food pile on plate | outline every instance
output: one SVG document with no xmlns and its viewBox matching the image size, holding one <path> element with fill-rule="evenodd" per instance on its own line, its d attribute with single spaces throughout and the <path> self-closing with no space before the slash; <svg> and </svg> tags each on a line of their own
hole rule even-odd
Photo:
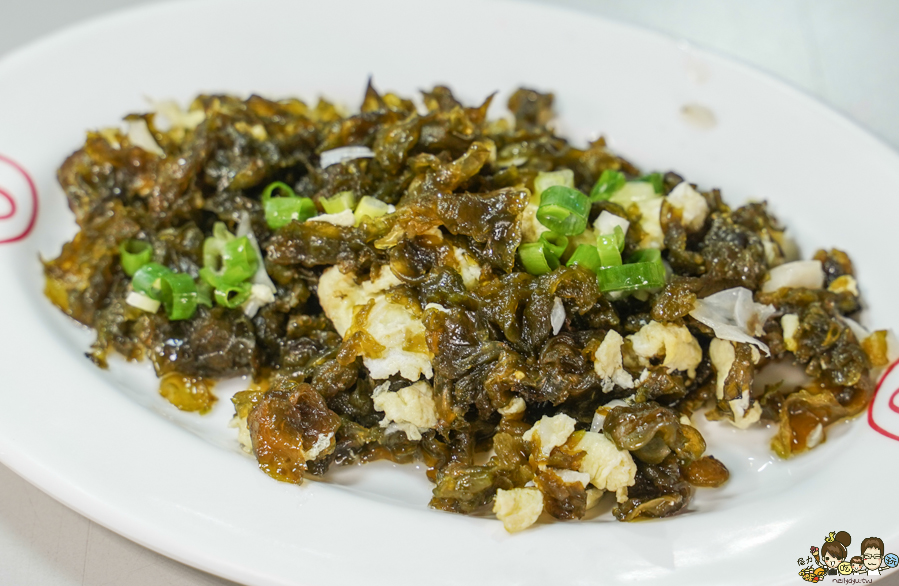
<svg viewBox="0 0 899 586">
<path fill-rule="evenodd" d="M 445 86 L 422 93 L 422 104 L 368 86 L 360 111 L 351 115 L 330 103 L 202 95 L 185 112 L 172 103 L 158 103 L 152 113 L 127 116 L 127 127 L 89 131 L 85 144 L 62 164 L 58 176 L 80 229 L 56 259 L 45 261 L 46 294 L 62 311 L 98 332 L 89 357 L 103 368 L 111 351 L 131 360 L 149 359 L 161 379 L 160 393 L 181 409 L 205 412 L 213 407 L 215 381 L 247 375 L 254 384 L 233 398 L 239 439 L 268 475 L 290 483 L 325 474 L 331 466 L 376 461 L 423 462 L 434 485 L 431 507 L 466 514 L 492 510 L 511 532 L 527 528 L 544 512 L 559 520 L 582 519 L 606 492 L 618 520 L 671 516 L 687 507 L 696 487 L 717 487 L 729 478 L 725 464 L 709 455 L 694 422 L 703 417 L 741 428 L 769 424 L 777 428 L 771 447 L 785 459 L 824 442 L 828 426 L 862 413 L 874 393 L 872 369 L 886 364 L 890 348 L 885 331 L 869 332 L 851 318 L 862 305 L 851 260 L 841 250 L 821 250 L 804 261 L 764 202 L 731 208 L 717 190 L 703 190 L 672 172 L 643 173 L 598 140 L 579 149 L 552 131 L 552 95 L 519 88 L 508 101 L 511 117 L 488 118 L 492 97 L 477 107 L 464 106 Z M 795 364 L 804 378 L 802 384 L 753 384 L 758 372 L 775 363 Z"/>
</svg>

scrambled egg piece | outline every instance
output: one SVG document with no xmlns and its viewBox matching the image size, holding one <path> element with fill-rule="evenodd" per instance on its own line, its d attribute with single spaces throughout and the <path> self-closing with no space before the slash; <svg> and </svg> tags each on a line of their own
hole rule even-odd
<svg viewBox="0 0 899 586">
<path fill-rule="evenodd" d="M 537 488 L 516 488 L 509 490 L 498 489 L 494 501 L 493 511 L 499 520 L 501 520 L 506 531 L 513 533 L 523 530 L 535 523 L 543 510 L 543 495 Z"/>
<path fill-rule="evenodd" d="M 544 416 L 531 427 L 522 437 L 525 441 L 536 441 L 539 445 L 544 456 L 548 457 L 554 448 L 564 444 L 574 431 L 575 425 L 575 420 L 569 416 L 564 414 L 559 414 L 552 417 Z"/>
<path fill-rule="evenodd" d="M 572 484 L 581 483 L 585 488 L 591 480 L 591 478 L 589 474 L 572 470 L 566 469 L 552 468 L 553 472 L 560 477 L 563 482 L 567 484 Z"/>
<path fill-rule="evenodd" d="M 668 202 L 675 208 L 681 211 L 682 222 L 685 228 L 692 231 L 700 230 L 709 212 L 709 208 L 705 198 L 688 183 L 685 181 L 679 184 L 671 191 L 667 197 Z"/>
<path fill-rule="evenodd" d="M 459 265 L 459 271 L 463 281 L 464 286 L 469 290 L 474 290 L 479 286 L 482 269 L 477 260 L 462 248 L 456 247 L 453 250 L 453 254 Z"/>
<path fill-rule="evenodd" d="M 389 383 L 384 383 L 374 390 L 372 397 L 375 410 L 382 412 L 386 415 L 379 425 L 387 428 L 388 433 L 395 431 L 404 431 L 410 440 L 417 441 L 421 439 L 421 433 L 436 426 L 437 422 L 437 416 L 436 407 L 431 386 L 426 381 L 421 381 L 394 392 L 388 391 Z"/>
<path fill-rule="evenodd" d="M 623 365 L 621 347 L 624 341 L 621 335 L 615 330 L 609 330 L 594 355 L 594 367 L 598 376 L 602 377 L 602 391 L 607 392 L 612 391 L 615 385 L 628 389 L 635 387 L 633 377 L 624 369 Z"/>
<path fill-rule="evenodd" d="M 380 356 L 363 356 L 363 362 L 374 379 L 381 380 L 398 373 L 407 380 L 416 381 L 423 375 L 429 379 L 433 376 L 431 361 L 433 357 L 425 343 L 425 329 L 421 319 L 412 313 L 408 307 L 387 300 L 386 291 L 401 284 L 398 278 L 387 268 L 382 268 L 375 279 L 357 284 L 353 274 L 343 274 L 336 266 L 325 269 L 319 281 L 318 296 L 320 304 L 340 335 L 344 336 L 353 323 L 356 308 L 374 302 L 368 313 L 364 326 L 366 332 L 386 349 Z"/>
<path fill-rule="evenodd" d="M 526 403 L 521 397 L 515 397 L 510 400 L 508 404 L 502 407 L 497 410 L 500 414 L 505 416 L 516 415 L 522 413 L 526 410 Z"/>
<path fill-rule="evenodd" d="M 732 342 L 716 338 L 710 343 L 709 353 L 712 364 L 717 373 L 716 384 L 716 395 L 719 400 L 724 399 L 724 386 L 735 360 L 735 350 Z M 741 397 L 728 402 L 734 417 L 733 425 L 741 429 L 745 429 L 760 419 L 761 413 L 761 405 L 757 402 L 750 405 L 751 398 L 749 392 L 743 392 Z M 756 353 L 753 353 L 753 359 L 756 360 Z"/>
<path fill-rule="evenodd" d="M 784 314 L 781 319 L 781 323 L 783 334 L 783 338 L 785 346 L 788 351 L 795 352 L 798 348 L 798 344 L 795 337 L 800 325 L 798 314 Z"/>
<path fill-rule="evenodd" d="M 828 290 L 835 293 L 842 293 L 847 292 L 857 297 L 859 296 L 858 284 L 855 278 L 850 275 L 842 275 L 836 278 L 828 287 Z"/>
<path fill-rule="evenodd" d="M 238 435 L 237 439 L 242 450 L 248 454 L 253 454 L 252 441 L 248 428 L 248 422 L 246 417 L 240 417 L 235 414 L 229 422 L 229 426 L 238 429 Z"/>
<path fill-rule="evenodd" d="M 691 379 L 695 377 L 695 370 L 702 360 L 702 351 L 697 341 L 685 326 L 673 324 L 662 324 L 652 320 L 635 334 L 629 336 L 634 350 L 638 356 L 647 360 L 665 354 L 663 365 L 671 371 L 675 370 L 686 371 Z"/>
<path fill-rule="evenodd" d="M 587 452 L 581 463 L 578 471 L 590 475 L 590 481 L 595 488 L 616 492 L 618 503 L 627 500 L 627 487 L 634 485 L 637 467 L 629 451 L 625 450 L 619 450 L 604 434 L 587 431 L 581 438 L 575 446 L 575 450 Z"/>
</svg>

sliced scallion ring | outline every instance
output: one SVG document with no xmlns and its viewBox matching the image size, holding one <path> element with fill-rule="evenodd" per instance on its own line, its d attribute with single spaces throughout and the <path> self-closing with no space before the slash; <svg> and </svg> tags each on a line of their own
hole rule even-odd
<svg viewBox="0 0 899 586">
<path fill-rule="evenodd" d="M 559 261 L 557 257 L 549 251 L 544 242 L 535 242 L 521 245 L 519 248 L 519 253 L 523 265 L 528 273 L 537 276 L 548 273 L 559 267 Z"/>
<path fill-rule="evenodd" d="M 214 295 L 216 304 L 228 308 L 234 308 L 243 304 L 250 297 L 252 286 L 250 283 L 242 283 L 234 285 L 223 285 L 223 288 L 215 288 Z"/>
<path fill-rule="evenodd" d="M 129 239 L 122 242 L 119 247 L 120 253 L 120 262 L 125 273 L 129 276 L 133 276 L 137 270 L 151 261 L 153 252 L 151 244 L 147 242 L 133 239 Z"/>
<path fill-rule="evenodd" d="M 319 200 L 326 214 L 336 214 L 348 209 L 351 210 L 355 208 L 355 194 L 351 191 L 342 191 L 329 198 L 322 198 Z"/>
<path fill-rule="evenodd" d="M 601 266 L 605 267 L 612 266 L 617 266 L 622 264 L 622 260 L 616 237 L 613 235 L 601 235 L 597 237 L 597 246 L 598 256 L 600 260 Z"/>
<path fill-rule="evenodd" d="M 254 275 L 258 267 L 258 260 L 254 249 L 246 236 L 227 241 L 222 250 L 222 263 L 221 276 L 224 282 L 231 284 L 236 284 L 245 281 Z"/>
<path fill-rule="evenodd" d="M 626 178 L 624 174 L 618 171 L 606 169 L 602 174 L 590 192 L 590 200 L 594 202 L 608 200 L 613 194 L 624 186 L 626 182 Z"/>
<path fill-rule="evenodd" d="M 600 256 L 596 246 L 585 244 L 580 244 L 575 250 L 571 257 L 565 265 L 571 267 L 578 265 L 588 269 L 594 273 L 602 266 Z"/>
<path fill-rule="evenodd" d="M 134 290 L 149 297 L 154 300 L 160 301 L 160 280 L 165 276 L 173 273 L 172 270 L 158 263 L 153 262 L 149 262 L 138 269 L 132 277 L 132 286 Z"/>
<path fill-rule="evenodd" d="M 555 257 L 561 258 L 568 246 L 569 240 L 566 236 L 549 231 L 540 234 L 539 239 Z"/>
<path fill-rule="evenodd" d="M 273 182 L 262 192 L 261 201 L 267 223 L 271 229 L 279 229 L 294 220 L 302 222 L 313 216 L 317 215 L 317 209 L 313 201 L 309 198 L 296 196 L 292 188 L 282 182 Z M 273 197 L 276 190 L 288 195 L 280 197 Z"/>
<path fill-rule="evenodd" d="M 185 273 L 170 273 L 161 277 L 160 296 L 170 320 L 181 320 L 190 318 L 196 310 L 198 299 L 197 287 L 193 279 Z"/>
<path fill-rule="evenodd" d="M 575 189 L 556 185 L 548 188 L 542 193 L 540 205 L 537 211 L 537 218 L 540 223 L 551 230 L 561 235 L 570 236 L 581 234 L 585 230 L 590 209 L 590 203 L 586 195 Z"/>
</svg>

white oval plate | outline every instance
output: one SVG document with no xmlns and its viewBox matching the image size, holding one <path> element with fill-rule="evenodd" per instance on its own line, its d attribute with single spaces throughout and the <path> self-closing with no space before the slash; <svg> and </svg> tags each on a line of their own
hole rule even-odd
<svg viewBox="0 0 899 586">
<path fill-rule="evenodd" d="M 109 372 L 98 370 L 83 355 L 93 336 L 58 313 L 43 296 L 38 254 L 53 256 L 76 229 L 55 178 L 55 168 L 82 142 L 85 129 L 114 125 L 126 112 L 146 110 L 145 96 L 186 101 L 199 92 L 259 93 L 268 96 L 327 97 L 356 107 L 370 73 L 379 88 L 407 94 L 444 82 L 471 104 L 500 89 L 497 116 L 510 92 L 522 84 L 556 93 L 560 132 L 581 143 L 603 133 L 617 151 L 645 169 L 672 169 L 704 187 L 722 186 L 728 202 L 767 198 L 809 254 L 821 246 L 837 246 L 852 254 L 870 309 L 865 323 L 887 328 L 899 324 L 889 238 L 899 211 L 899 157 L 878 141 L 811 99 L 758 73 L 658 35 L 575 13 L 532 4 L 345 0 L 337 2 L 215 1 L 163 4 L 96 20 L 30 46 L 0 62 L 0 242 L 0 332 L 1 460 L 49 494 L 96 521 L 156 551 L 221 576 L 251 584 L 391 584 L 424 581 L 434 584 L 583 584 L 665 580 L 667 584 L 797 584 L 798 561 L 830 531 L 847 530 L 856 538 L 851 553 L 865 535 L 877 535 L 899 550 L 899 510 L 886 504 L 899 479 L 899 411 L 895 399 L 899 370 L 884 383 L 869 417 L 833 428 L 824 446 L 786 463 L 770 456 L 767 428 L 742 433 L 724 426 L 704 425 L 711 449 L 732 471 L 732 480 L 721 490 L 701 490 L 686 515 L 632 525 L 615 522 L 608 511 L 582 523 L 545 523 L 510 537 L 496 520 L 443 514 L 426 508 L 430 488 L 420 469 L 379 464 L 335 471 L 329 482 L 295 486 L 273 482 L 238 452 L 226 395 L 208 417 L 179 413 L 158 397 L 148 366 L 115 364 Z M 683 116 L 684 105 L 708 107 L 716 121 L 711 129 Z"/>
</svg>

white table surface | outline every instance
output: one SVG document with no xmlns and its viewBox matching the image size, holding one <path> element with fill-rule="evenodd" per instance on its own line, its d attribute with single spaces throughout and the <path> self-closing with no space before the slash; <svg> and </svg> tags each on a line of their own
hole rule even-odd
<svg viewBox="0 0 899 586">
<path fill-rule="evenodd" d="M 558 4 L 651 28 L 736 58 L 787 81 L 842 112 L 899 149 L 899 0 L 560 0 Z M 167 586 L 231 585 L 235 584 L 209 575 L 159 555 L 113 533 L 61 505 L 0 464 L 0 584 L 39 586 Z M 30 41 L 96 15 L 157 0 L 0 0 L 0 58 Z M 899 586 L 899 570 L 877 582 L 883 586 Z"/>
</svg>

